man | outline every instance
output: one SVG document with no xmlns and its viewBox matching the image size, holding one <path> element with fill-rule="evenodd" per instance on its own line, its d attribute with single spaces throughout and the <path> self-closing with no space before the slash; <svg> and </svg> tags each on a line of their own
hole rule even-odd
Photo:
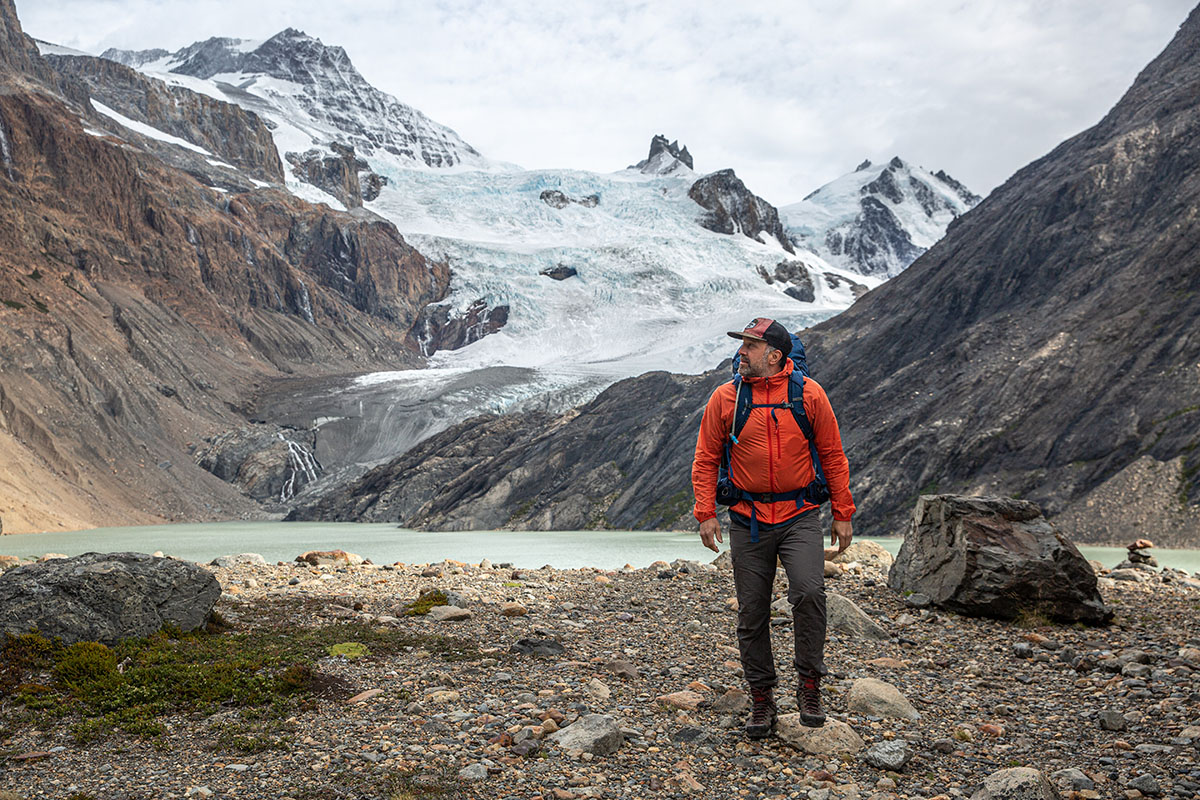
<svg viewBox="0 0 1200 800">
<path fill-rule="evenodd" d="M 787 573 L 794 626 L 795 665 L 800 681 L 797 698 L 803 724 L 816 728 L 824 723 L 819 690 L 820 678 L 827 673 L 823 658 L 826 629 L 823 538 L 819 526 L 819 506 L 796 496 L 817 475 L 809 444 L 787 403 L 793 363 L 788 357 L 792 349 L 790 333 L 776 321 L 758 317 L 741 331 L 727 334 L 741 340 L 739 372 L 743 386 L 725 383 L 712 393 L 703 416 L 695 452 L 692 477 L 702 544 L 715 551 L 723 539 L 715 508 L 718 473 L 729 440 L 729 475 L 741 498 L 730 509 L 730 542 L 738 607 L 737 635 L 744 675 L 750 687 L 753 708 L 745 729 L 749 738 L 766 738 L 777 721 L 773 690 L 777 680 L 770 640 L 770 607 L 777 557 Z M 851 542 L 854 505 L 849 489 L 849 471 L 836 419 L 826 394 L 814 380 L 803 379 L 803 404 L 828 486 L 834 520 L 831 540 L 842 552 Z M 737 392 L 751 392 L 753 406 L 743 428 L 732 437 Z"/>
</svg>

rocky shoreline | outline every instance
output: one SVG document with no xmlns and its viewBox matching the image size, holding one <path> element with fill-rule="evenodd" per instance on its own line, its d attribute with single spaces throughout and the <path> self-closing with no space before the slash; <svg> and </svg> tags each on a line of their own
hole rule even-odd
<svg viewBox="0 0 1200 800">
<path fill-rule="evenodd" d="M 143 740 L 120 733 L 80 746 L 64 725 L 14 725 L 15 700 L 0 698 L 0 798 L 335 797 L 483 797 L 506 798 L 641 797 L 940 798 L 998 796 L 997 779 L 1021 779 L 1033 767 L 1066 798 L 1196 797 L 1200 789 L 1200 634 L 1195 623 L 1200 595 L 1193 578 L 1144 566 L 1100 579 L 1101 592 L 1117 616 L 1110 627 L 1050 626 L 1034 618 L 1019 625 L 917 608 L 886 586 L 886 560 L 864 549 L 850 565 L 828 565 L 827 589 L 863 609 L 863 618 L 832 600 L 825 697 L 831 721 L 820 734 L 786 725 L 771 739 L 751 743 L 741 735 L 743 696 L 736 649 L 732 575 L 722 564 L 660 563 L 645 569 L 518 570 L 489 564 L 377 565 L 347 561 L 265 564 L 251 557 L 222 559 L 210 566 L 223 590 L 217 609 L 234 632 L 255 635 L 354 623 L 409 632 L 420 644 L 392 655 L 328 656 L 314 664 L 333 689 L 270 728 L 270 748 L 233 747 L 218 732 L 233 723 L 254 732 L 255 715 L 235 708 L 209 716 L 176 714 L 163 720 L 163 734 Z M 793 712 L 789 617 L 781 613 L 772 625 L 781 673 L 781 713 Z"/>
</svg>

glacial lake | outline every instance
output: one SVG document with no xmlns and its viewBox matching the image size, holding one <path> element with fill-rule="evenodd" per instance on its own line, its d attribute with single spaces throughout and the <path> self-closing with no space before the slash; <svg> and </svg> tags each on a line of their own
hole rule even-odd
<svg viewBox="0 0 1200 800">
<path fill-rule="evenodd" d="M 710 560 L 715 554 L 701 546 L 696 532 L 596 531 L 515 532 L 509 531 L 428 532 L 403 529 L 391 524 L 254 521 L 105 528 L 62 533 L 0 535 L 0 554 L 34 557 L 47 553 L 74 555 L 86 552 L 157 551 L 195 561 L 207 561 L 221 555 L 249 552 L 261 554 L 268 562 L 290 561 L 306 550 L 344 549 L 379 563 L 431 563 L 449 559 L 476 564 L 485 557 L 494 563 L 511 562 L 517 567 L 534 568 L 547 564 L 559 568 L 595 567 L 615 570 L 627 564 L 641 568 L 659 560 L 689 559 Z M 1160 566 L 1168 566 L 1194 573 L 1200 571 L 1200 550 L 1151 550 Z M 1125 548 L 1080 546 L 1081 553 L 1110 567 L 1125 559 Z M 871 538 L 894 555 L 903 541 L 899 538 Z"/>
</svg>

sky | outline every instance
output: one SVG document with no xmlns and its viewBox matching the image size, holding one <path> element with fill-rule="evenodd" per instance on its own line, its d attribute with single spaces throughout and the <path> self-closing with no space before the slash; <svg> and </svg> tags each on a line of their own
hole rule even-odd
<svg viewBox="0 0 1200 800">
<path fill-rule="evenodd" d="M 18 13 L 29 35 L 96 54 L 109 47 L 172 50 L 215 35 L 262 40 L 289 26 L 345 49 L 365 79 L 453 129 L 487 157 L 532 168 L 571 168 L 610 173 L 646 157 L 651 136 L 659 132 L 689 147 L 699 173 L 733 167 L 750 189 L 778 206 L 794 202 L 868 158 L 879 162 L 895 155 L 932 170 L 942 169 L 983 195 L 1023 166 L 1099 120 L 1127 89 L 1139 71 L 1164 48 L 1192 8 L 1193 0 L 798 0 L 787 2 L 688 0 L 527 0 L 344 0 L 16 0 Z"/>
</svg>

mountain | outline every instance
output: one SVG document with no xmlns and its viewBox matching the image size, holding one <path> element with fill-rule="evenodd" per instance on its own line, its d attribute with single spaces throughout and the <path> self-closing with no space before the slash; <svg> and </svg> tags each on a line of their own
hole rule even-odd
<svg viewBox="0 0 1200 800">
<path fill-rule="evenodd" d="M 243 408 L 253 390 L 273 381 L 417 365 L 420 359 L 413 335 L 427 306 L 447 296 L 449 268 L 424 258 L 384 219 L 365 213 L 351 214 L 312 204 L 250 176 L 276 177 L 280 164 L 261 120 L 237 106 L 146 83 L 125 71 L 58 72 L 21 30 L 12 0 L 0 0 L 0 206 L 0 450 L 0 523 L 6 531 L 262 515 L 261 507 L 193 462 L 192 451 L 205 439 L 248 424 Z M 88 87 L 104 75 L 110 94 L 145 121 L 136 120 L 93 98 Z"/>
<path fill-rule="evenodd" d="M 897 276 L 868 293 L 843 313 L 803 332 L 814 376 L 826 387 L 840 420 L 859 508 L 857 534 L 899 534 L 918 494 L 933 492 L 1000 493 L 1033 499 L 1073 540 L 1119 544 L 1144 535 L 1162 546 L 1200 547 L 1200 371 L 1200 221 L 1192 211 L 1200 205 L 1200 14 L 1192 11 L 1174 39 L 1100 122 L 1021 170 L 951 226 L 945 237 Z M 711 389 L 728 374 L 719 369 L 694 379 L 651 374 L 617 383 L 591 405 L 552 420 L 532 417 L 473 420 L 448 430 L 424 449 L 381 466 L 365 479 L 296 512 L 342 519 L 361 513 L 410 525 L 465 526 L 485 522 L 538 529 L 543 511 L 572 509 L 569 518 L 634 527 L 687 526 L 688 474 L 698 412 Z M 403 502 L 399 480 L 419 486 L 473 447 L 488 447 L 485 470 L 459 463 L 460 478 L 421 507 Z M 611 440 L 617 439 L 637 455 L 631 460 Z M 578 459 L 570 465 L 555 458 L 566 451 Z"/>
<path fill-rule="evenodd" d="M 864 161 L 852 172 L 822 186 L 799 202 L 780 209 L 788 235 L 797 247 L 813 252 L 829 263 L 867 275 L 894 277 L 943 236 L 949 224 L 980 202 L 980 198 L 943 171 L 931 173 L 895 157 L 883 166 Z"/>
<path fill-rule="evenodd" d="M 490 163 L 451 129 L 433 121 L 418 110 L 371 86 L 355 68 L 343 48 L 328 45 L 291 27 L 262 42 L 228 38 L 212 38 L 167 54 L 160 49 L 141 51 L 106 50 L 101 57 L 130 66 L 168 82 L 239 105 L 270 121 L 280 155 L 286 159 L 289 153 L 301 154 L 314 148 L 328 152 L 332 142 L 352 146 L 360 156 L 398 166 L 427 168 L 488 167 Z"/>
<path fill-rule="evenodd" d="M 122 513 L 186 519 L 258 513 L 291 502 L 293 493 L 332 487 L 483 411 L 556 413 L 590 401 L 621 379 L 657 369 L 701 373 L 730 354 L 726 331 L 763 312 L 802 328 L 834 315 L 879 281 L 794 248 L 774 207 L 728 169 L 698 175 L 688 149 L 659 135 L 639 165 L 608 174 L 565 169 L 528 170 L 487 160 L 446 128 L 365 83 L 341 49 L 289 29 L 261 43 L 217 38 L 174 52 L 109 52 L 104 59 L 21 38 L 21 81 L 35 81 L 56 141 L 22 123 L 4 126 L 2 159 L 23 212 L 6 220 L 15 248 L 0 284 L 0 294 L 20 316 L 13 337 L 46 306 L 71 334 L 68 343 L 33 345 L 45 363 L 58 363 L 82 351 L 119 377 L 118 388 L 54 396 L 64 434 L 93 448 L 65 460 L 87 465 L 87 474 L 67 482 L 80 525 L 120 519 Z M 2 362 L 14 417 L 25 421 L 12 442 L 50 463 L 46 448 L 71 449 L 31 414 L 36 385 L 52 381 L 45 370 L 9 381 L 28 361 Z M 81 322 L 58 309 L 69 291 L 90 292 L 88 283 L 40 282 L 69 264 L 105 290 L 101 319 Z M 88 397 L 137 396 L 139 427 L 116 422 Z M 44 519 L 53 505 L 33 473 L 21 486 L 0 495 L 34 497 Z M 76 330 L 106 330 L 108 312 L 124 337 L 88 342 Z M 47 234 L 45 220 L 65 215 L 64 233 Z M 164 422 L 162 403 L 180 416 Z M 89 229 L 89 208 L 103 211 Z"/>
<path fill-rule="evenodd" d="M 678 172 L 683 170 L 690 171 L 694 169 L 694 160 L 684 145 L 681 149 L 677 140 L 671 142 L 664 136 L 660 134 L 653 137 L 647 158 L 630 167 L 646 174 L 664 175 Z"/>
</svg>

